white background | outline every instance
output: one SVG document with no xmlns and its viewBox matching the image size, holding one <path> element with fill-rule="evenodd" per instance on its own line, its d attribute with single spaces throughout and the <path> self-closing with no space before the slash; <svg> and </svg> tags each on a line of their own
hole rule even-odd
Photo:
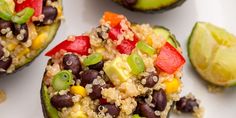
<svg viewBox="0 0 236 118">
<path fill-rule="evenodd" d="M 44 53 L 63 40 L 69 35 L 74 35 L 83 33 L 98 25 L 98 22 L 104 11 L 109 10 L 115 12 L 121 13 L 127 16 L 129 20 L 140 23 L 146 23 L 162 25 L 167 27 L 174 33 L 184 49 L 184 54 L 188 62 L 187 63 L 184 68 L 184 76 L 183 78 L 184 86 L 182 94 L 186 94 L 190 91 L 201 100 L 205 110 L 205 118 L 236 118 L 236 88 L 230 88 L 222 93 L 212 94 L 207 91 L 206 83 L 200 79 L 200 78 L 193 70 L 187 58 L 186 49 L 186 45 L 187 39 L 195 22 L 198 21 L 206 21 L 214 23 L 227 29 L 236 35 L 236 0 L 189 0 L 182 6 L 173 10 L 160 14 L 148 14 L 132 12 L 121 7 L 111 2 L 111 0 L 63 0 L 65 20 L 62 24 L 58 33 L 55 39 L 45 51 L 30 65 L 11 75 L 7 76 L 2 76 L 0 80 L 0 89 L 4 89 L 7 94 L 7 99 L 4 103 L 0 104 L 0 118 L 43 118 L 40 101 L 40 89 L 41 81 L 48 58 L 44 56 Z M 179 116 L 171 115 L 171 118 L 183 118 L 183 116 Z M 190 116 L 186 116 L 186 118 L 191 118 Z"/>
</svg>

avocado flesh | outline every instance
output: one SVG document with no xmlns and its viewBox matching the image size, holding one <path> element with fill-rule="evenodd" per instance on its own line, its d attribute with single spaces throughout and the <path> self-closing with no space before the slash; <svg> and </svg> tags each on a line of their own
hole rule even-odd
<svg viewBox="0 0 236 118">
<path fill-rule="evenodd" d="M 137 3 L 135 5 L 131 6 L 124 6 L 127 8 L 132 10 L 141 11 L 147 12 L 152 11 L 164 11 L 177 7 L 181 5 L 186 1 L 184 0 L 137 0 Z M 112 0 L 121 4 L 122 4 L 122 0 Z"/>
<path fill-rule="evenodd" d="M 44 117 L 45 118 L 59 118 L 58 113 L 58 111 L 51 105 L 50 100 L 48 93 L 47 88 L 43 81 L 42 80 L 41 92 L 40 90 L 41 94 L 41 101 Z M 180 47 L 180 45 L 178 41 L 176 40 L 174 35 L 170 33 L 170 32 L 167 28 L 160 26 L 154 26 L 153 28 L 155 32 L 163 31 L 159 33 L 162 33 L 160 34 L 167 37 L 171 39 L 171 40 L 174 44 L 175 45 L 178 47 Z M 51 63 L 51 61 L 49 60 L 47 65 L 50 65 Z M 167 118 L 171 117 L 169 116 L 170 112 L 169 111 Z M 131 24 L 134 25 L 136 24 Z M 172 107 L 171 108 L 172 110 Z"/>
<path fill-rule="evenodd" d="M 200 75 L 206 80 L 213 84 L 220 86 L 232 86 L 236 84 L 236 73 L 235 75 L 236 69 L 236 61 L 235 63 L 236 55 L 236 37 L 229 33 L 223 29 L 215 26 L 211 24 L 199 22 L 198 24 L 197 22 L 189 39 L 188 48 L 188 52 L 190 60 L 192 64 Z"/>
</svg>

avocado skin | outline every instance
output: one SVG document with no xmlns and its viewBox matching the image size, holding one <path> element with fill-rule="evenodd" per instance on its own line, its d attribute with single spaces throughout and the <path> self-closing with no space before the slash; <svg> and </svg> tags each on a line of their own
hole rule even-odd
<svg viewBox="0 0 236 118">
<path fill-rule="evenodd" d="M 128 7 L 122 4 L 121 1 L 122 0 L 112 0 L 117 3 L 118 3 L 118 4 L 123 6 L 123 7 L 128 9 L 132 11 L 140 12 L 147 13 L 162 13 L 169 10 L 173 9 L 182 5 L 186 0 L 179 0 L 174 3 L 169 5 L 170 6 L 160 7 L 162 8 L 151 9 L 147 10 L 134 8 L 132 7 Z"/>
<path fill-rule="evenodd" d="M 46 86 L 43 81 L 42 79 L 40 94 L 41 104 L 44 117 L 45 118 L 60 118 L 58 117 L 51 117 L 56 115 L 54 113 L 53 115 L 49 113 L 53 112 L 51 111 L 49 111 L 45 108 L 49 107 L 47 105 L 46 107 L 45 100 L 46 99 L 43 94 L 45 92 L 44 87 Z M 153 26 L 153 29 L 157 28 L 161 28 L 168 31 L 169 32 L 170 32 L 170 36 L 174 43 L 179 47 L 180 47 L 180 43 L 176 40 L 175 36 L 171 33 L 170 30 L 162 26 Z M 51 65 L 52 64 L 51 59 L 50 59 L 47 64 L 47 65 Z M 172 110 L 170 110 L 167 116 L 167 118 L 170 118 L 170 111 Z M 45 76 L 46 72 L 46 70 L 45 70 L 43 78 Z M 173 109 L 174 104 L 172 104 L 171 109 Z M 132 25 L 134 25 L 137 23 L 132 23 Z M 49 102 L 51 101 L 46 101 Z"/>
</svg>

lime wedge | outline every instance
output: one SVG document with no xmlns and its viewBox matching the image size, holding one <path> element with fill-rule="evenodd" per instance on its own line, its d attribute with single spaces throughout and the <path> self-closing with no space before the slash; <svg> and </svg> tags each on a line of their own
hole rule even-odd
<svg viewBox="0 0 236 118">
<path fill-rule="evenodd" d="M 210 23 L 198 22 L 193 29 L 188 41 L 188 55 L 192 64 L 198 73 L 206 80 L 213 84 L 220 86 L 231 86 L 236 85 L 236 37 L 225 30 Z"/>
</svg>

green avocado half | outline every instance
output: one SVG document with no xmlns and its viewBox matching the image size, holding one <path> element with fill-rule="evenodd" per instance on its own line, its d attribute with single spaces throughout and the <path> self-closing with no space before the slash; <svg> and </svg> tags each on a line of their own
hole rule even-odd
<svg viewBox="0 0 236 118">
<path fill-rule="evenodd" d="M 62 0 L 58 0 L 57 2 L 58 2 L 57 10 L 61 10 L 56 14 L 58 14 L 57 18 L 52 24 L 48 25 L 37 26 L 32 23 L 27 23 L 28 30 L 29 34 L 29 36 L 28 40 L 32 40 L 32 44 L 30 47 L 24 46 L 24 49 L 19 52 L 20 51 L 16 51 L 20 49 L 17 48 L 20 47 L 22 48 L 24 44 L 20 43 L 16 38 L 12 39 L 10 39 L 5 36 L 0 36 L 1 40 L 5 41 L 3 48 L 4 48 L 9 51 L 10 55 L 10 56 L 12 59 L 11 65 L 5 70 L 3 72 L 1 67 L 5 65 L 3 64 L 1 59 L 0 68 L 0 75 L 3 74 L 9 74 L 13 73 L 17 70 L 18 70 L 25 65 L 26 65 L 33 61 L 50 43 L 54 38 L 60 26 L 61 22 L 61 18 L 58 17 L 60 17 L 59 14 L 61 15 L 62 9 Z M 35 46 L 34 42 L 33 41 L 38 39 L 37 43 L 38 42 L 44 42 L 36 48 L 32 49 L 33 45 Z M 22 58 L 21 59 L 18 55 L 23 56 L 21 55 L 25 55 L 26 51 L 29 56 L 25 56 Z M 31 39 L 32 35 L 36 34 L 34 33 L 37 33 L 37 37 Z M 9 71 L 8 71 L 13 65 L 15 67 Z M 16 60 L 17 57 L 18 61 L 13 61 Z M 12 46 L 15 48 L 10 48 Z"/>
<path fill-rule="evenodd" d="M 58 113 L 57 109 L 53 107 L 50 101 L 50 97 L 49 95 L 47 86 L 45 85 L 43 81 L 42 80 L 40 93 L 42 109 L 44 116 L 44 118 L 60 118 L 58 114 Z M 161 34 L 163 37 L 169 39 L 167 40 L 172 46 L 176 47 L 180 47 L 180 45 L 178 41 L 177 41 L 175 37 L 167 28 L 160 26 L 154 26 L 153 28 L 155 32 Z M 52 63 L 50 59 L 47 64 L 47 65 L 51 65 Z M 170 114 L 169 112 L 168 116 L 169 118 L 169 114 Z M 133 25 L 135 25 L 134 23 Z M 45 72 L 46 74 L 46 71 Z"/>
<path fill-rule="evenodd" d="M 126 8 L 127 8 L 134 11 L 151 12 L 162 12 L 172 9 L 181 5 L 186 1 L 184 0 L 112 0 L 117 3 L 118 3 Z"/>
</svg>

